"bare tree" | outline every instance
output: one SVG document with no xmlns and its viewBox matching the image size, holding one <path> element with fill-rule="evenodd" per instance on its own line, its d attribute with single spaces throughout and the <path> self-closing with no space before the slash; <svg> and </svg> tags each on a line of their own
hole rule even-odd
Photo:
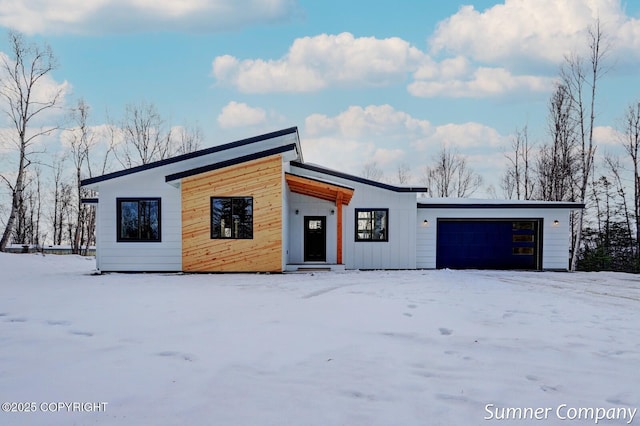
<svg viewBox="0 0 640 426">
<path fill-rule="evenodd" d="M 68 222 L 72 253 L 79 254 L 83 245 L 86 247 L 87 238 L 90 230 L 87 230 L 87 222 L 89 219 L 89 215 L 93 213 L 89 206 L 83 203 L 83 199 L 89 195 L 89 190 L 81 186 L 81 181 L 86 172 L 89 167 L 89 153 L 91 148 L 94 144 L 94 134 L 91 130 L 88 124 L 88 120 L 90 109 L 89 105 L 81 98 L 74 109 L 72 109 L 71 114 L 75 127 L 68 132 L 69 153 L 73 162 L 75 177 L 74 188 L 75 186 L 75 217 Z"/>
<path fill-rule="evenodd" d="M 15 132 L 14 146 L 18 154 L 18 163 L 15 180 L 11 182 L 5 177 L 1 177 L 9 187 L 12 194 L 11 210 L 0 243 L 0 251 L 4 251 L 7 245 L 23 200 L 23 195 L 26 171 L 32 162 L 32 146 L 37 139 L 54 131 L 57 127 L 53 126 L 32 130 L 31 126 L 33 121 L 58 104 L 63 94 L 62 88 L 57 88 L 52 91 L 47 91 L 45 95 L 36 91 L 45 83 L 45 77 L 53 71 L 57 64 L 51 48 L 46 45 L 41 47 L 33 44 L 26 44 L 21 34 L 14 32 L 9 32 L 10 56 L 2 55 L 0 59 L 0 98 L 3 102 L 1 108 L 8 118 Z"/>
<path fill-rule="evenodd" d="M 567 86 L 559 83 L 550 101 L 548 119 L 551 144 L 543 147 L 539 156 L 538 173 L 541 177 L 540 182 L 541 199 L 555 201 L 567 201 L 575 198 L 575 175 L 577 171 L 577 157 L 576 153 L 577 143 L 576 125 L 577 121 L 573 115 L 575 105 Z"/>
<path fill-rule="evenodd" d="M 624 117 L 624 139 L 623 144 L 625 149 L 632 161 L 633 175 L 633 215 L 635 219 L 635 234 L 636 246 L 635 250 L 636 256 L 640 256 L 640 155 L 640 101 L 639 103 L 629 106 Z"/>
<path fill-rule="evenodd" d="M 173 139 L 174 137 L 173 143 L 175 147 L 175 153 L 179 155 L 197 151 L 201 146 L 203 138 L 201 128 L 197 126 L 179 127 L 176 132 L 172 132 Z"/>
<path fill-rule="evenodd" d="M 590 177 L 594 164 L 594 158 L 596 147 L 593 137 L 596 113 L 595 108 L 598 82 L 608 70 L 603 63 L 609 50 L 609 46 L 602 30 L 598 19 L 588 32 L 588 40 L 589 54 L 587 63 L 580 57 L 575 55 L 566 58 L 565 65 L 561 72 L 561 80 L 567 89 L 572 101 L 572 113 L 577 126 L 578 142 L 577 201 L 585 203 L 586 199 Z M 572 246 L 571 269 L 575 270 L 578 260 L 579 251 L 584 223 L 584 212 L 580 209 L 576 214 Z"/>
<path fill-rule="evenodd" d="M 361 174 L 364 178 L 376 181 L 381 181 L 383 177 L 383 170 L 378 166 L 377 162 L 373 161 L 364 165 Z"/>
<path fill-rule="evenodd" d="M 125 108 L 125 113 L 120 123 L 110 125 L 112 145 L 112 150 L 117 161 L 125 168 L 129 168 L 168 158 L 177 155 L 195 151 L 200 147 L 202 140 L 202 132 L 198 126 L 170 128 L 153 103 L 142 102 L 137 104 L 128 104 Z"/>
<path fill-rule="evenodd" d="M 123 167 L 128 168 L 145 164 L 170 157 L 173 153 L 171 149 L 171 130 L 166 130 L 165 121 L 160 115 L 154 104 L 143 102 L 139 104 L 127 104 L 124 116 L 119 126 L 112 125 L 112 128 L 120 130 L 122 140 L 114 148 L 114 155 Z"/>
<path fill-rule="evenodd" d="M 432 164 L 426 167 L 423 177 L 423 182 L 428 189 L 431 197 L 457 197 L 462 198 L 471 196 L 474 192 L 478 190 L 482 184 L 482 177 L 473 171 L 467 164 L 466 158 L 448 148 L 443 147 L 433 160 Z"/>
<path fill-rule="evenodd" d="M 618 214 L 623 216 L 625 228 L 628 240 L 630 241 L 634 240 L 632 229 L 632 217 L 634 213 L 630 211 L 627 198 L 626 186 L 621 175 L 622 166 L 618 158 L 615 158 L 609 155 L 605 155 L 605 162 L 611 174 L 620 205 Z M 636 259 L 638 256 L 638 247 L 637 234 L 636 236 L 635 247 L 631 246 L 631 251 Z M 637 227 L 638 219 L 636 215 L 636 231 Z"/>
<path fill-rule="evenodd" d="M 406 163 L 402 163 L 398 165 L 396 172 L 396 177 L 398 184 L 403 185 L 408 184 L 411 178 L 411 173 L 409 165 Z"/>
<path fill-rule="evenodd" d="M 516 199 L 531 199 L 534 188 L 534 182 L 532 175 L 533 162 L 531 158 L 531 148 L 528 138 L 528 129 L 525 125 L 522 129 L 516 129 L 511 141 L 511 152 L 505 155 L 509 163 L 501 181 L 501 186 L 507 198 L 513 198 L 514 194 Z"/>
</svg>

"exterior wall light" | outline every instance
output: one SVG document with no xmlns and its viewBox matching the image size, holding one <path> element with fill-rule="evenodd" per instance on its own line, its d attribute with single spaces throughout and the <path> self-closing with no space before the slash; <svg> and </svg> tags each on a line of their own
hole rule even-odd
<svg viewBox="0 0 640 426">
<path fill-rule="evenodd" d="M 558 221 L 557 219 L 553 221 L 553 225 L 554 227 L 558 227 L 560 222 L 559 223 L 559 219 Z"/>
<path fill-rule="evenodd" d="M 333 209 L 332 208 L 330 212 L 332 216 L 333 215 L 335 214 L 335 210 Z"/>
<path fill-rule="evenodd" d="M 423 222 L 423 226 L 425 227 L 429 226 L 429 221 L 426 219 L 424 219 Z"/>
<path fill-rule="evenodd" d="M 296 215 L 299 215 L 299 209 L 296 209 L 295 212 Z"/>
</svg>

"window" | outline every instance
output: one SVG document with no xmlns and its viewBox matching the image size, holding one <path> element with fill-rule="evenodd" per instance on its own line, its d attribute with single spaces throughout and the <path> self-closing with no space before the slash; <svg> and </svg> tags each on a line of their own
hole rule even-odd
<svg viewBox="0 0 640 426">
<path fill-rule="evenodd" d="M 253 239 L 253 197 L 211 197 L 211 239 Z"/>
<path fill-rule="evenodd" d="M 117 242 L 161 242 L 160 198 L 117 198 Z"/>
<path fill-rule="evenodd" d="M 388 241 L 388 209 L 355 209 L 356 219 L 356 230 L 355 241 L 377 241 L 384 242 Z"/>
<path fill-rule="evenodd" d="M 534 235 L 530 234 L 516 234 L 512 236 L 512 241 L 515 242 L 528 242 L 533 243 L 534 241 Z"/>
<path fill-rule="evenodd" d="M 515 255 L 534 255 L 534 248 L 532 247 L 513 247 L 512 250 L 512 254 Z"/>
</svg>

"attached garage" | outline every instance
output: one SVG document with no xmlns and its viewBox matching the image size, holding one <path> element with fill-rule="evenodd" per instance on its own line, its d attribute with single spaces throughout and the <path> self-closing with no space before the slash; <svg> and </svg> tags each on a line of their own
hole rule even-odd
<svg viewBox="0 0 640 426">
<path fill-rule="evenodd" d="M 540 232 L 542 219 L 529 219 L 514 218 L 510 219 L 437 219 L 437 245 L 436 268 L 467 269 L 523 269 L 536 270 L 541 268 L 541 239 Z"/>
<path fill-rule="evenodd" d="M 416 255 L 416 268 L 539 270 L 568 270 L 570 257 L 571 211 L 585 207 L 582 203 L 510 200 L 443 199 L 423 198 L 418 200 Z"/>
</svg>

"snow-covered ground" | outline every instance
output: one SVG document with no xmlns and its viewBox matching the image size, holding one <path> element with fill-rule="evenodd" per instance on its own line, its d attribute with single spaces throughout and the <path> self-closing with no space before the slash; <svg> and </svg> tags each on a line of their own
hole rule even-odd
<svg viewBox="0 0 640 426">
<path fill-rule="evenodd" d="M 125 424 L 130 425 L 410 425 L 543 424 L 629 424 L 640 423 L 640 352 L 640 276 L 610 273 L 554 273 L 475 271 L 387 271 L 270 275 L 93 274 L 94 260 L 73 256 L 0 254 L 0 401 L 4 410 L 36 412 L 0 412 L 1 425 Z M 616 420 L 599 420 L 600 413 Z"/>
</svg>

